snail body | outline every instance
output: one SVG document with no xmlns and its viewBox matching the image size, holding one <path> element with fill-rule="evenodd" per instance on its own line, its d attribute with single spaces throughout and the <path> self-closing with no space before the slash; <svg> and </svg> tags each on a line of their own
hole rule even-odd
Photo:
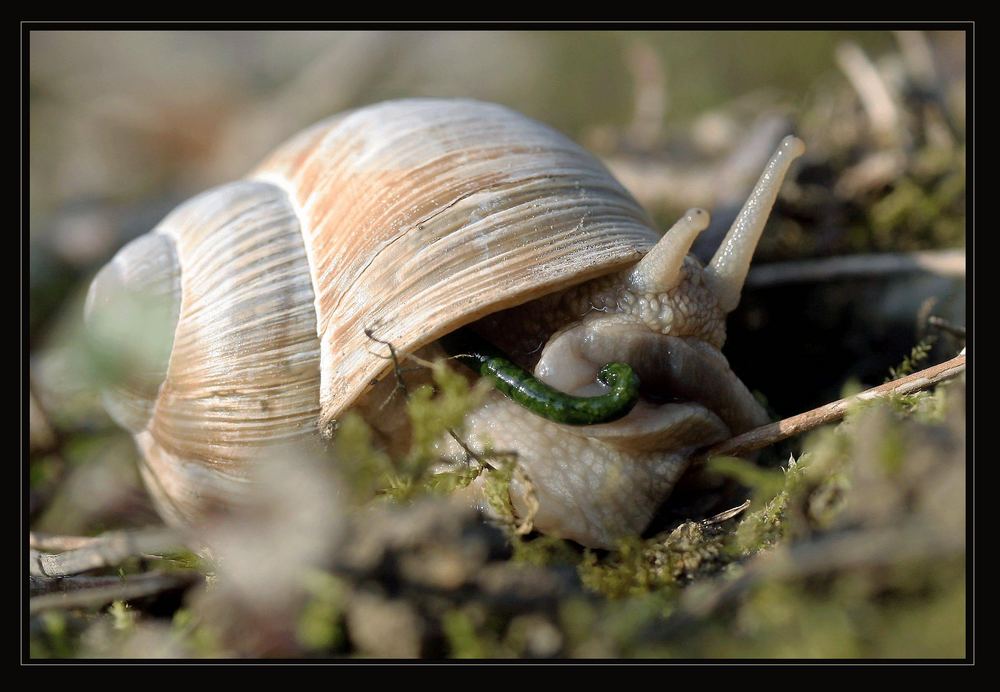
<svg viewBox="0 0 1000 692">
<path fill-rule="evenodd" d="M 495 391 L 466 420 L 470 445 L 515 451 L 526 474 L 510 486 L 515 510 L 528 512 L 527 492 L 539 503 L 533 519 L 536 528 L 595 546 L 610 547 L 621 536 L 641 531 L 675 482 L 692 450 L 767 421 L 764 413 L 721 356 L 725 313 L 735 308 L 749 261 L 786 169 L 802 147 L 793 137 L 784 141 L 711 264 L 704 268 L 686 251 L 708 221 L 708 213 L 693 209 L 661 239 L 646 213 L 596 159 L 560 133 L 501 106 L 464 100 L 421 99 L 386 102 L 335 116 L 300 133 L 265 159 L 246 179 L 215 188 L 184 203 L 148 234 L 127 245 L 96 277 L 87 299 L 87 323 L 98 324 L 127 296 L 151 296 L 172 340 L 142 369 L 103 393 L 110 414 L 134 435 L 143 456 L 142 474 L 167 520 L 193 524 L 239 501 L 258 453 L 265 445 L 329 434 L 346 409 L 360 404 L 392 366 L 372 348 L 372 336 L 410 354 L 463 327 L 496 344 L 545 384 L 564 393 L 598 398 L 608 390 L 597 377 L 608 362 L 628 363 L 639 374 L 640 400 L 616 421 L 577 426 L 547 421 Z M 442 440 L 443 456 L 459 454 Z"/>
</svg>

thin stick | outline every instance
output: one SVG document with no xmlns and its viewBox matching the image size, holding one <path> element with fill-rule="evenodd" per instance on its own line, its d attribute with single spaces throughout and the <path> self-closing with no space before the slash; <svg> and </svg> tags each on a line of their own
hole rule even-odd
<svg viewBox="0 0 1000 692">
<path fill-rule="evenodd" d="M 651 148 L 662 139 L 662 131 L 668 104 L 665 74 L 657 52 L 647 42 L 637 40 L 626 47 L 627 66 L 633 81 L 633 93 L 634 97 L 632 121 L 628 127 L 628 133 L 636 146 L 645 149 Z"/>
<path fill-rule="evenodd" d="M 948 277 L 964 277 L 966 270 L 966 255 L 964 249 L 953 250 L 853 255 L 821 259 L 773 263 L 751 268 L 746 283 L 748 287 L 758 288 L 800 282 L 815 282 L 863 276 L 882 276 L 895 273 L 925 272 Z"/>
<path fill-rule="evenodd" d="M 160 573 L 155 572 L 130 576 L 126 580 L 116 579 L 116 583 L 110 584 L 104 579 L 95 580 L 91 583 L 84 582 L 76 583 L 80 578 L 69 580 L 51 580 L 61 585 L 52 584 L 39 585 L 35 588 L 45 588 L 50 591 L 31 598 L 29 610 L 31 614 L 54 608 L 91 608 L 100 607 L 117 600 L 128 600 L 155 595 L 162 592 L 185 587 L 196 582 L 201 576 L 195 571 Z"/>
<path fill-rule="evenodd" d="M 57 438 L 49 422 L 44 409 L 34 394 L 33 386 L 29 391 L 29 438 L 31 451 L 41 451 L 54 449 Z"/>
<path fill-rule="evenodd" d="M 41 533 L 33 531 L 29 533 L 29 548 L 43 552 L 60 552 L 82 548 L 91 545 L 101 538 L 92 536 L 69 536 Z"/>
<path fill-rule="evenodd" d="M 941 317 L 932 315 L 927 320 L 929 325 L 953 335 L 961 339 L 966 339 L 966 330 L 962 327 L 952 324 L 943 318 Z"/>
<path fill-rule="evenodd" d="M 393 391 L 383 403 L 380 409 L 385 407 L 397 392 L 401 392 L 405 400 L 409 400 L 409 390 L 402 376 L 403 372 L 401 368 L 395 347 L 392 343 L 375 337 L 371 329 L 366 328 L 364 332 L 367 337 L 377 343 L 387 346 L 390 353 L 389 359 L 391 359 L 393 366 L 393 370 L 396 380 L 396 386 Z"/>
<path fill-rule="evenodd" d="M 365 329 L 364 333 L 370 339 L 380 344 L 387 346 L 390 352 L 390 358 L 393 364 L 393 369 L 396 379 L 396 386 L 393 391 L 381 405 L 380 410 L 385 407 L 397 392 L 401 392 L 404 400 L 409 401 L 410 392 L 402 376 L 404 371 L 401 367 L 399 356 L 393 344 L 375 337 L 371 329 Z M 465 452 L 467 465 L 474 460 L 479 464 L 481 468 L 485 468 L 486 463 L 482 457 L 470 448 L 466 442 L 452 429 L 448 427 L 447 432 Z M 414 360 L 425 367 L 434 367 L 432 364 L 412 354 L 403 354 L 403 357 Z"/>
<path fill-rule="evenodd" d="M 95 538 L 78 548 L 55 554 L 46 554 L 34 549 L 30 550 L 29 572 L 32 576 L 59 577 L 118 565 L 129 557 L 168 552 L 182 548 L 183 544 L 175 533 L 165 528 L 155 528 L 128 532 L 123 531 L 111 532 Z"/>
<path fill-rule="evenodd" d="M 896 142 L 899 138 L 899 113 L 889 88 L 878 69 L 863 50 L 856 43 L 848 42 L 836 47 L 835 58 L 837 63 L 858 95 L 868 117 L 873 131 L 887 142 Z"/>
<path fill-rule="evenodd" d="M 707 519 L 702 521 L 702 524 L 709 525 L 722 523 L 742 514 L 745 511 L 751 506 L 751 500 L 747 499 L 745 502 L 738 506 L 719 513 Z"/>
<path fill-rule="evenodd" d="M 835 401 L 814 409 L 768 425 L 762 426 L 713 446 L 698 456 L 699 462 L 717 456 L 739 456 L 769 446 L 793 436 L 842 419 L 850 406 L 858 402 L 914 393 L 960 375 L 965 371 L 966 357 L 963 353 L 948 361 L 864 391 L 856 395 Z"/>
<path fill-rule="evenodd" d="M 910 77 L 917 85 L 925 89 L 930 89 L 937 83 L 938 77 L 932 50 L 925 33 L 921 31 L 903 31 L 897 30 L 893 33 L 899 45 L 901 54 Z"/>
<path fill-rule="evenodd" d="M 150 574 L 160 574 L 159 570 L 158 571 L 129 575 L 124 579 L 120 575 L 108 576 L 86 576 L 80 575 L 54 578 L 29 576 L 29 592 L 31 599 L 43 595 L 53 593 L 63 593 L 82 590 L 92 590 L 97 588 L 118 587 L 125 581 L 130 580 Z M 169 572 L 171 574 L 195 574 L 190 570 L 178 570 Z"/>
</svg>

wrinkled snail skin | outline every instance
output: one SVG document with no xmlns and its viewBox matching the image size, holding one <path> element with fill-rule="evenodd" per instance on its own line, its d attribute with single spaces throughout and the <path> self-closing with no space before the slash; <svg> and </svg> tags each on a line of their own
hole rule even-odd
<svg viewBox="0 0 1000 692">
<path fill-rule="evenodd" d="M 779 148 L 713 261 L 706 268 L 687 253 L 709 214 L 691 209 L 662 239 L 643 210 L 594 157 L 554 130 L 500 106 L 465 100 L 418 99 L 388 102 L 337 115 L 302 132 L 265 159 L 246 179 L 215 188 L 181 205 L 148 234 L 125 247 L 94 281 L 88 299 L 87 324 L 109 344 L 124 336 L 103 326 L 127 305 L 153 299 L 159 308 L 143 311 L 172 337 L 141 369 L 104 393 L 110 414 L 133 433 L 143 456 L 141 473 L 166 520 L 193 526 L 242 501 L 264 447 L 326 435 L 346 409 L 356 406 L 389 441 L 405 437 L 405 421 L 377 405 L 391 380 L 391 364 L 366 332 L 404 353 L 440 354 L 436 340 L 464 326 L 503 349 L 544 384 L 583 398 L 606 394 L 597 376 L 607 362 L 627 362 L 639 375 L 640 399 L 623 418 L 594 425 L 562 425 L 537 416 L 494 391 L 468 416 L 464 434 L 473 448 L 516 452 L 519 470 L 510 486 L 513 508 L 539 530 L 596 547 L 613 547 L 619 538 L 641 532 L 675 484 L 693 450 L 767 421 L 765 414 L 722 357 L 725 314 L 735 308 L 753 251 L 787 168 L 803 147 L 791 136 Z M 438 444 L 444 457 L 464 459 L 464 451 L 449 437 Z"/>
</svg>

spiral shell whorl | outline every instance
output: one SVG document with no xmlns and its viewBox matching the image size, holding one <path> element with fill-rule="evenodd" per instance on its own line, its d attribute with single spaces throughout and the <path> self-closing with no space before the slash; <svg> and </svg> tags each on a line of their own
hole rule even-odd
<svg viewBox="0 0 1000 692">
<path fill-rule="evenodd" d="M 269 445 L 311 438 L 315 434 L 319 408 L 319 350 L 312 283 L 298 220 L 283 191 L 267 183 L 242 181 L 215 188 L 189 201 L 170 214 L 141 242 L 171 246 L 179 268 L 180 300 L 173 347 L 146 424 L 132 429 L 146 461 L 142 473 L 165 515 L 174 520 L 197 520 L 217 506 L 231 505 L 239 496 L 252 460 Z"/>
<path fill-rule="evenodd" d="M 183 300 L 168 374 L 162 388 L 151 432 L 177 455 L 205 459 L 220 466 L 243 459 L 261 445 L 314 431 L 318 404 L 318 342 L 316 335 L 313 293 L 298 221 L 282 190 L 263 183 L 244 181 L 219 187 L 192 200 L 165 220 L 157 231 L 174 237 L 182 269 Z"/>
<path fill-rule="evenodd" d="M 175 244 L 171 238 L 157 234 L 147 234 L 124 246 L 94 279 L 88 292 L 85 308 L 85 319 L 90 337 L 103 353 L 109 354 L 116 371 L 109 376 L 103 399 L 106 409 L 116 422 L 136 434 L 150 423 L 161 385 L 166 376 L 181 303 L 181 270 Z"/>
</svg>

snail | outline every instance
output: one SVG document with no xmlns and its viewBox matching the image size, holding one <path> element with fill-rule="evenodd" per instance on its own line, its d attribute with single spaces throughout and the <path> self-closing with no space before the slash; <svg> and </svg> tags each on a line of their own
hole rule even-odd
<svg viewBox="0 0 1000 692">
<path fill-rule="evenodd" d="M 704 266 L 688 252 L 697 234 L 708 226 L 708 212 L 692 208 L 662 237 L 645 211 L 596 158 L 559 132 L 502 106 L 468 100 L 412 99 L 380 103 L 336 115 L 301 132 L 266 157 L 245 179 L 216 187 L 180 205 L 150 232 L 126 245 L 95 277 L 86 301 L 85 320 L 95 330 L 130 301 L 153 300 L 144 314 L 167 334 L 147 364 L 102 392 L 110 416 L 133 434 L 142 457 L 141 474 L 167 522 L 193 525 L 241 500 L 257 454 L 265 445 L 331 434 L 334 422 L 353 406 L 388 435 L 399 424 L 370 402 L 391 377 L 391 363 L 372 349 L 373 338 L 402 352 L 440 353 L 438 344 L 487 371 L 499 353 L 516 372 L 509 387 L 523 393 L 520 403 L 496 389 L 467 417 L 463 433 L 470 448 L 513 450 L 520 469 L 509 485 L 511 505 L 540 531 L 596 547 L 613 547 L 621 537 L 641 532 L 675 484 L 694 450 L 767 422 L 768 417 L 722 356 L 726 314 L 736 307 L 752 255 L 789 164 L 804 150 L 792 135 L 783 140 L 712 260 Z M 617 364 L 621 398 L 591 419 L 563 420 L 547 409 L 566 400 L 590 402 L 609 396 L 608 364 Z M 498 349 L 477 361 L 469 342 Z M 443 457 L 460 453 L 449 438 L 439 445 Z M 551 399 L 528 402 L 537 392 L 526 381 L 537 383 Z"/>
</svg>

